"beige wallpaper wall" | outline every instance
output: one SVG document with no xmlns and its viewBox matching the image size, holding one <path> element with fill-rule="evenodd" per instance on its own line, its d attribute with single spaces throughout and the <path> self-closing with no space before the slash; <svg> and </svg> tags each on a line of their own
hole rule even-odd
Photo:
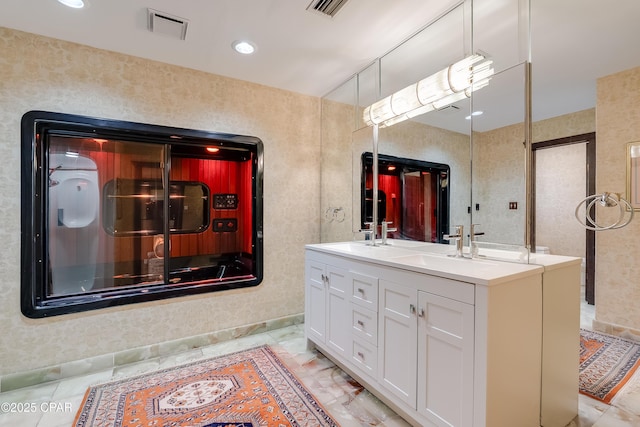
<svg viewBox="0 0 640 427">
<path fill-rule="evenodd" d="M 320 99 L 200 72 L 0 28 L 0 217 L 0 277 L 0 349 L 0 375 L 27 370 L 135 347 L 277 318 L 303 312 L 304 244 L 318 241 L 319 184 L 320 168 Z M 20 314 L 20 120 L 25 112 L 36 109 L 163 125 L 257 136 L 264 141 L 264 201 L 265 279 L 259 287 L 134 305 L 38 320 L 27 319 Z"/>
<path fill-rule="evenodd" d="M 493 243 L 524 244 L 525 202 L 525 188 L 524 165 L 525 159 L 524 144 L 524 128 L 521 123 L 481 133 L 474 133 L 473 150 L 474 148 L 473 183 L 474 203 L 480 203 L 480 211 L 473 211 L 473 222 L 481 224 L 480 230 L 486 233 L 479 240 Z M 533 142 L 538 142 L 592 132 L 595 130 L 595 110 L 591 109 L 532 123 Z M 511 201 L 518 203 L 518 210 L 508 210 Z"/>
<path fill-rule="evenodd" d="M 536 180 L 535 185 L 536 199 L 535 203 L 536 245 L 549 248 L 552 254 L 572 256 L 586 258 L 586 235 L 585 228 L 575 219 L 575 209 L 578 203 L 586 197 L 586 143 L 566 145 L 536 151 Z"/>
<path fill-rule="evenodd" d="M 473 222 L 480 225 L 480 231 L 486 233 L 477 240 L 486 242 L 519 245 L 524 245 L 525 206 L 524 147 L 524 127 L 521 123 L 486 132 L 473 134 L 473 201 L 474 205 Z M 508 209 L 510 202 L 517 202 L 517 209 Z M 475 204 L 479 204 L 479 210 L 475 211 Z"/>
<path fill-rule="evenodd" d="M 575 207 L 585 197 L 586 173 L 586 144 L 570 145 L 536 151 L 536 245 L 548 247 L 553 254 L 585 257 L 586 234 L 583 227 L 575 218 Z M 534 143 L 595 132 L 595 109 L 589 109 L 570 114 L 535 122 L 532 130 Z"/>
<path fill-rule="evenodd" d="M 626 143 L 640 140 L 640 67 L 598 79 L 597 85 L 597 167 L 596 171 L 597 179 L 596 192 L 625 192 L 626 184 Z M 611 326 L 640 331 L 640 264 L 637 260 L 640 256 L 640 215 L 625 228 L 598 232 L 596 239 L 596 320 Z"/>
</svg>

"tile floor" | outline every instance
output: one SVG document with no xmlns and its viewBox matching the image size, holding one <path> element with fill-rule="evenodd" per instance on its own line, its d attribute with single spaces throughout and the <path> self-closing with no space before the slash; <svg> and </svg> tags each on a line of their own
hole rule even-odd
<svg viewBox="0 0 640 427">
<path fill-rule="evenodd" d="M 0 427 L 70 427 L 88 386 L 123 377 L 225 354 L 263 344 L 270 344 L 284 361 L 300 378 L 342 427 L 369 426 L 409 426 L 401 418 L 361 387 L 323 356 L 307 349 L 303 325 L 295 325 L 263 333 L 253 335 L 182 353 L 169 357 L 161 357 L 80 377 L 72 378 L 7 392 L 0 394 L 0 409 L 13 402 L 23 404 L 28 403 L 27 408 L 34 408 L 34 412 L 13 413 L 0 410 Z M 610 406 L 584 396 L 579 395 L 579 416 L 567 427 L 619 427 L 640 425 L 640 371 L 635 375 Z M 589 328 L 593 317 L 593 308 L 585 304 L 582 311 L 581 326 Z"/>
</svg>

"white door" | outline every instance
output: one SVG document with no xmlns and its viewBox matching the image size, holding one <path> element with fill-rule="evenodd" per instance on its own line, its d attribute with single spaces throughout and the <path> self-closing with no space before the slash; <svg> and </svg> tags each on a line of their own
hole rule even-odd
<svg viewBox="0 0 640 427">
<path fill-rule="evenodd" d="M 473 368 L 474 334 L 474 306 L 447 298 L 420 291 L 418 297 L 418 411 L 437 426 L 470 426 L 473 422 Z"/>
<path fill-rule="evenodd" d="M 417 349 L 417 323 L 416 318 L 417 290 L 396 283 L 380 280 L 379 333 L 379 355 L 378 372 L 379 380 L 389 391 L 412 407 L 416 408 L 416 377 Z"/>
</svg>

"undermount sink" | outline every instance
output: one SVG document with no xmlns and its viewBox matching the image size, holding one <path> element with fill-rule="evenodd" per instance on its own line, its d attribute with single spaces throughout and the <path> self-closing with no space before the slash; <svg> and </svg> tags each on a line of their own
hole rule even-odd
<svg viewBox="0 0 640 427">
<path fill-rule="evenodd" d="M 409 248 L 424 247 L 432 244 L 427 242 L 421 241 L 408 240 L 394 239 L 388 239 L 386 245 L 381 245 L 381 240 L 375 241 L 382 246 L 392 246 L 398 247 Z"/>
<path fill-rule="evenodd" d="M 358 255 L 389 258 L 389 259 L 401 256 L 410 256 L 411 253 L 425 254 L 427 256 L 434 256 L 441 257 L 455 254 L 455 246 L 451 245 L 431 243 L 432 242 L 404 240 L 388 239 L 386 245 L 377 240 L 375 246 L 368 241 L 356 241 L 329 243 L 325 244 L 325 248 L 332 250 Z"/>
<path fill-rule="evenodd" d="M 364 254 L 365 253 L 369 255 L 378 253 L 381 254 L 397 253 L 399 248 L 397 247 L 379 245 L 373 246 L 369 242 L 361 241 L 353 241 L 349 242 L 331 243 L 326 245 L 327 248 L 334 249 L 339 251 L 343 251 L 356 254 L 360 253 Z"/>
<path fill-rule="evenodd" d="M 417 253 L 419 254 L 405 255 L 392 258 L 392 261 L 402 264 L 425 267 L 433 267 L 437 265 L 462 262 L 471 264 L 478 261 L 467 258 L 451 256 L 442 256 L 442 254 L 432 253 Z M 480 265 L 484 266 L 497 265 L 494 263 L 482 260 Z"/>
</svg>

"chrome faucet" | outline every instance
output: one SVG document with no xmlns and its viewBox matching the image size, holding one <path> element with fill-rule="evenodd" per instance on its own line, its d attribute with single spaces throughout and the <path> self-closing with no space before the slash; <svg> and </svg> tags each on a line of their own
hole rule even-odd
<svg viewBox="0 0 640 427">
<path fill-rule="evenodd" d="M 373 226 L 373 222 L 366 222 L 363 224 L 367 227 L 364 229 L 360 229 L 359 232 L 361 232 L 365 234 L 365 241 L 366 241 L 370 242 L 368 244 L 375 246 L 375 229 Z"/>
<path fill-rule="evenodd" d="M 471 257 L 473 258 L 477 256 L 478 252 L 478 247 L 474 243 L 476 240 L 476 236 L 480 236 L 486 234 L 483 232 L 475 232 L 475 228 L 481 224 L 471 224 L 470 229 L 470 234 L 469 238 L 470 242 L 470 247 Z"/>
<path fill-rule="evenodd" d="M 387 236 L 388 232 L 396 232 L 398 228 L 389 228 L 388 225 L 392 224 L 392 222 L 383 220 L 381 224 L 382 224 L 381 236 L 382 240 L 382 245 L 387 245 Z"/>
<path fill-rule="evenodd" d="M 475 232 L 475 227 L 479 226 L 481 224 L 471 224 L 470 229 L 470 242 L 474 242 L 476 240 L 475 236 L 480 236 L 486 234 L 483 232 Z"/>
<path fill-rule="evenodd" d="M 454 226 L 455 234 L 444 235 L 443 238 L 447 240 L 456 240 L 456 250 L 455 257 L 463 257 L 463 242 L 464 244 L 463 226 L 461 225 Z"/>
</svg>

